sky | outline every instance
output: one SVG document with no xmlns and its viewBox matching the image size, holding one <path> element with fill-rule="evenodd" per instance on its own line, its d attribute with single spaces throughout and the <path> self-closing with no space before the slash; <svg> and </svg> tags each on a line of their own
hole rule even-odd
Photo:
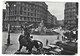
<svg viewBox="0 0 80 56">
<path fill-rule="evenodd" d="M 44 2 L 48 5 L 48 9 L 51 14 L 57 17 L 57 20 L 61 20 L 64 19 L 64 12 L 65 2 L 51 2 L 47 1 L 49 2 Z M 4 3 L 3 9 L 4 8 L 6 7 Z M 2 2 L 5 3 L 5 1 Z"/>
<path fill-rule="evenodd" d="M 57 20 L 63 20 L 64 18 L 64 14 L 65 2 L 44 2 L 48 5 L 48 9 L 51 14 L 56 16 L 57 18 Z"/>
</svg>

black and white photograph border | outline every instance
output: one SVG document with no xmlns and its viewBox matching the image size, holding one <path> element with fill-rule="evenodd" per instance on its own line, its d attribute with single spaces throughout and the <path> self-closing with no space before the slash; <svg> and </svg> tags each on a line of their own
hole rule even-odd
<svg viewBox="0 0 80 56">
<path fill-rule="evenodd" d="M 78 42 L 79 38 L 78 39 L 79 35 L 79 1 L 58 1 L 60 0 L 52 1 L 47 1 L 43 0 L 42 2 L 42 0 L 36 1 L 31 1 L 27 0 L 29 1 L 23 0 L 25 1 L 18 0 L 6 0 L 2 1 L 3 6 L 2 7 L 2 16 L 1 20 L 2 19 L 1 23 L 2 25 L 2 29 L 0 29 L 2 32 L 1 31 L 2 36 L 1 43 L 2 45 L 1 49 L 2 55 L 4 54 L 8 54 L 8 55 L 12 54 L 15 55 L 13 54 L 20 55 L 18 54 L 25 55 L 79 55 L 79 40 Z M 25 7 L 25 4 L 30 4 L 30 6 L 32 6 L 37 4 L 37 5 L 38 8 L 35 8 L 39 10 L 37 10 L 32 12 L 29 10 L 34 10 L 30 7 L 31 8 L 27 9 Z M 23 3 L 21 6 L 24 7 L 24 9 L 20 7 L 19 7 L 21 2 L 22 3 Z M 42 14 L 40 9 L 41 8 L 43 9 Z M 23 13 L 20 12 L 23 12 L 19 10 L 23 10 L 25 12 Z M 31 14 L 31 16 L 29 17 L 30 13 Z M 15 5 L 15 1 L 17 2 Z M 4 9 L 5 7 L 6 9 L 6 10 Z M 20 13 L 22 14 L 21 16 Z M 12 15 L 15 14 L 17 15 Z M 25 3 L 23 2 L 27 2 Z M 38 7 L 40 6 L 40 8 Z M 29 13 L 27 12 L 31 12 Z M 78 3 L 75 3 L 76 2 Z M 7 5 L 4 5 L 5 4 Z M 41 6 L 42 4 L 42 7 Z M 13 17 L 14 16 L 16 17 Z M 31 17 L 32 16 L 34 17 Z M 76 18 L 73 18 L 74 17 Z"/>
</svg>

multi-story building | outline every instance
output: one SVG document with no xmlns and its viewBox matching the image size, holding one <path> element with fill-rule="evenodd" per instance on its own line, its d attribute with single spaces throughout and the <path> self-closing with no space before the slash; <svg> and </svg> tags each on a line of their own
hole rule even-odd
<svg viewBox="0 0 80 56">
<path fill-rule="evenodd" d="M 57 18 L 48 11 L 47 16 L 47 22 L 48 24 L 52 24 L 56 25 L 57 23 Z"/>
<path fill-rule="evenodd" d="M 57 18 L 48 11 L 47 16 L 47 21 L 46 26 L 50 27 L 54 27 L 52 26 L 57 25 Z"/>
<path fill-rule="evenodd" d="M 47 21 L 46 17 L 47 19 L 47 12 L 48 6 L 44 3 L 46 2 L 27 2 L 23 1 L 25 2 L 19 1 L 21 2 L 17 1 L 7 1 L 6 4 L 6 17 L 4 21 L 5 22 L 5 26 L 7 29 L 8 24 L 11 24 L 12 27 L 18 27 L 15 29 L 20 29 L 20 25 L 25 23 L 26 22 L 30 24 L 32 23 L 36 25 L 37 27 L 38 25 L 41 21 L 42 19 L 44 23 L 44 25 Z"/>
<path fill-rule="evenodd" d="M 78 3 L 76 2 L 69 2 L 65 3 L 64 18 L 64 25 L 67 26 L 75 26 L 73 27 L 77 26 L 77 22 L 78 18 L 77 19 L 78 13 Z"/>
<path fill-rule="evenodd" d="M 52 21 L 51 19 L 52 22 L 51 23 L 55 25 L 57 25 L 57 19 L 53 14 L 52 17 Z"/>
<path fill-rule="evenodd" d="M 51 24 L 52 15 L 48 10 L 47 17 L 47 23 L 50 24 Z"/>
</svg>

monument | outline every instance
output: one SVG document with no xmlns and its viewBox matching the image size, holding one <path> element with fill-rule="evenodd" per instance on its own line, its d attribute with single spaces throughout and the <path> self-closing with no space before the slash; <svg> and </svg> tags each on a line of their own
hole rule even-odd
<svg viewBox="0 0 80 56">
<path fill-rule="evenodd" d="M 44 26 L 43 20 L 42 20 L 38 27 L 38 30 L 40 34 L 46 34 L 46 30 L 48 29 Z"/>
<path fill-rule="evenodd" d="M 35 29 L 32 33 L 32 34 L 43 35 L 57 35 L 60 34 L 54 31 L 50 31 L 52 30 L 46 28 L 44 25 L 44 24 L 43 20 L 42 20 L 38 27 L 38 28 Z"/>
</svg>

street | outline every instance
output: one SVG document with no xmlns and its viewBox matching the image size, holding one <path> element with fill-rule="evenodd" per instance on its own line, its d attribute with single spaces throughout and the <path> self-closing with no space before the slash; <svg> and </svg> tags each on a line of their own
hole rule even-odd
<svg viewBox="0 0 80 56">
<path fill-rule="evenodd" d="M 5 54 L 3 53 L 8 54 L 12 54 L 16 52 L 18 48 L 19 44 L 18 40 L 20 33 L 11 33 L 10 36 L 10 41 L 12 42 L 10 42 L 12 45 L 8 47 L 5 45 L 7 43 L 7 39 L 8 33 L 7 32 L 3 32 L 2 47 L 2 53 Z M 46 46 L 46 41 L 47 39 L 49 44 L 50 43 L 57 39 L 57 35 L 30 35 L 34 37 L 32 38 L 43 42 L 43 47 Z M 26 51 L 24 46 L 23 49 L 20 51 L 25 52 Z"/>
</svg>

